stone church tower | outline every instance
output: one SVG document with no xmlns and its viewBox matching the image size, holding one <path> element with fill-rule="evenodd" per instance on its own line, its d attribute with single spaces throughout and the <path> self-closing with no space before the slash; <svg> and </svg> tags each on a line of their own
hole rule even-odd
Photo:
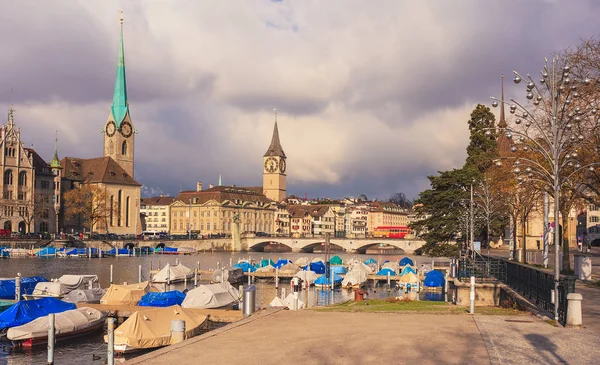
<svg viewBox="0 0 600 365">
<path fill-rule="evenodd" d="M 279 136 L 277 122 L 277 117 L 275 121 L 271 143 L 267 151 L 264 156 L 263 185 L 264 194 L 270 199 L 279 202 L 286 198 L 286 156 L 281 146 Z"/>
<path fill-rule="evenodd" d="M 128 106 L 125 65 L 124 56 L 123 31 L 123 19 L 121 16 L 121 28 L 117 71 L 112 105 L 108 120 L 104 129 L 104 157 L 110 157 L 115 161 L 133 178 L 134 176 L 134 150 L 135 130 L 130 117 Z"/>
</svg>

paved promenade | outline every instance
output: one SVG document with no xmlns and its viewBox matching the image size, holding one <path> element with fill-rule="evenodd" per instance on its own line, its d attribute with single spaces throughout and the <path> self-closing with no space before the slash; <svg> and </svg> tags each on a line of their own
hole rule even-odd
<svg viewBox="0 0 600 365">
<path fill-rule="evenodd" d="M 129 361 L 125 364 L 162 364 L 189 363 L 190 359 L 197 359 L 198 363 L 215 364 L 279 364 L 284 363 L 319 364 L 375 364 L 379 363 L 458 364 L 597 364 L 600 353 L 600 336 L 584 329 L 567 329 L 555 327 L 533 316 L 487 316 L 385 313 L 350 313 L 304 310 L 299 312 L 285 311 L 263 313 L 176 345 L 150 353 Z"/>
</svg>

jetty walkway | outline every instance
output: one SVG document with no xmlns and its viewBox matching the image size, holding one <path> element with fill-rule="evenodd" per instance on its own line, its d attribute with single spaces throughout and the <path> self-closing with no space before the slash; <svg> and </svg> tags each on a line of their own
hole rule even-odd
<svg viewBox="0 0 600 365">
<path fill-rule="evenodd" d="M 270 308 L 240 321 L 174 345 L 129 360 L 124 364 L 163 364 L 184 363 L 193 357 L 206 364 L 278 364 L 291 362 L 305 364 L 375 364 L 379 363 L 460 364 L 597 364 L 600 353 L 600 336 L 585 329 L 571 329 L 555 327 L 535 316 L 508 316 L 453 314 L 368 313 L 321 312 L 313 310 L 293 311 Z"/>
</svg>

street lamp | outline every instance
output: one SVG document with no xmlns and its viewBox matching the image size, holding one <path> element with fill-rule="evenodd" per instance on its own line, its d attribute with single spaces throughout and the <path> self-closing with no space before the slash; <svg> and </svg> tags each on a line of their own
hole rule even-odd
<svg viewBox="0 0 600 365">
<path fill-rule="evenodd" d="M 514 70 L 514 84 L 525 83 L 527 107 L 511 98 L 510 113 L 514 115 L 513 126 L 505 128 L 503 132 L 511 143 L 510 152 L 520 152 L 519 156 L 514 158 L 514 171 L 518 181 L 530 180 L 538 183 L 541 188 L 550 191 L 554 199 L 554 225 L 555 258 L 554 277 L 555 284 L 554 309 L 555 319 L 558 320 L 558 288 L 560 276 L 559 265 L 559 246 L 560 238 L 558 224 L 560 191 L 574 175 L 587 169 L 593 169 L 599 163 L 593 163 L 582 166 L 577 159 L 582 144 L 586 142 L 584 131 L 588 126 L 584 124 L 590 120 L 592 124 L 597 125 L 596 115 L 597 111 L 595 103 L 580 99 L 579 90 L 591 84 L 590 79 L 576 80 L 571 78 L 569 65 L 560 66 L 558 57 L 554 57 L 550 62 L 546 61 L 540 79 L 537 83 L 528 73 L 525 78 Z M 492 106 L 496 107 L 505 100 L 492 97 Z M 491 131 L 487 130 L 485 135 L 491 135 Z"/>
</svg>

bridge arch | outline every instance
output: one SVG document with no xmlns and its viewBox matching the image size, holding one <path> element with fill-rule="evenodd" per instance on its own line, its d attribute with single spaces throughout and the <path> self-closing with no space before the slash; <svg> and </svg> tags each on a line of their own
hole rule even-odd
<svg viewBox="0 0 600 365">
<path fill-rule="evenodd" d="M 292 247 L 280 242 L 267 240 L 265 241 L 261 241 L 252 243 L 248 248 L 249 251 L 258 252 L 293 252 Z"/>
<path fill-rule="evenodd" d="M 157 248 L 164 249 L 165 247 L 165 243 L 158 243 L 155 247 L 155 249 L 159 249 Z"/>
<path fill-rule="evenodd" d="M 404 242 L 388 241 L 374 242 L 372 241 L 357 248 L 356 247 L 356 252 L 362 254 L 366 253 L 366 251 L 370 249 L 374 249 L 378 251 L 378 253 L 386 253 L 387 250 L 391 254 L 396 254 L 401 255 L 406 253 L 405 250 L 406 246 Z"/>
<path fill-rule="evenodd" d="M 307 244 L 300 247 L 300 251 L 303 252 L 307 253 L 324 252 L 325 250 L 325 243 L 321 241 L 317 241 L 319 242 L 312 242 Z M 334 243 L 330 242 L 330 244 L 329 248 L 330 252 L 346 252 L 346 249 L 343 247 Z"/>
<path fill-rule="evenodd" d="M 130 250 L 133 250 L 137 246 L 136 244 L 132 242 L 128 242 L 123 244 L 123 248 Z"/>
</svg>

